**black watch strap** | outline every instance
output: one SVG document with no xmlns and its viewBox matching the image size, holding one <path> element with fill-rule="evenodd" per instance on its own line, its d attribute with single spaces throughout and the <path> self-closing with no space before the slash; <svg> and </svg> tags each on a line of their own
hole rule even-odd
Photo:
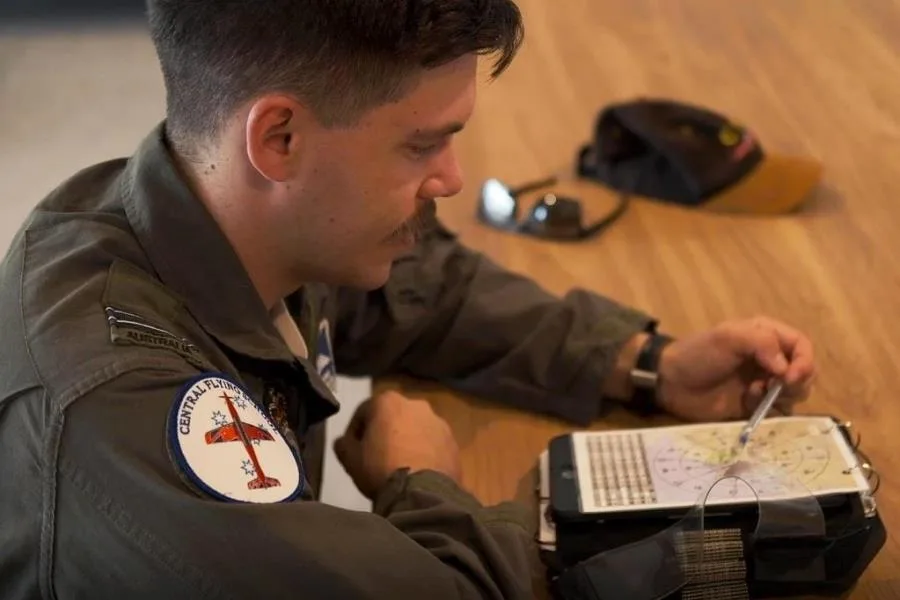
<svg viewBox="0 0 900 600">
<path fill-rule="evenodd" d="M 675 339 L 662 334 L 652 333 L 642 347 L 638 355 L 635 366 L 631 373 L 631 381 L 633 389 L 632 397 L 626 405 L 632 410 L 642 415 L 649 415 L 660 411 L 657 401 L 657 395 L 659 387 L 659 363 L 662 350 Z"/>
</svg>

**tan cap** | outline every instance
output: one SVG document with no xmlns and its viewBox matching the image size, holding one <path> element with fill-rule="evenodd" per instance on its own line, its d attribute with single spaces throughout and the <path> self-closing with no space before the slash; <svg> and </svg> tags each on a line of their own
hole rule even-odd
<svg viewBox="0 0 900 600">
<path fill-rule="evenodd" d="M 782 214 L 791 212 L 801 207 L 818 185 L 822 172 L 822 164 L 812 159 L 767 153 L 754 169 L 730 186 L 708 198 L 699 208 L 720 212 L 766 214 Z"/>
</svg>

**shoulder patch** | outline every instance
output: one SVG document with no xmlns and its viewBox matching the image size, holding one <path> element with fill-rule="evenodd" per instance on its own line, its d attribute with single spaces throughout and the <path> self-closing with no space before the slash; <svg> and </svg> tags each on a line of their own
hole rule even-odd
<svg viewBox="0 0 900 600">
<path fill-rule="evenodd" d="M 179 391 L 168 416 L 167 441 L 171 456 L 182 475 L 191 486 L 214 498 L 228 502 L 275 503 L 293 500 L 302 494 L 304 483 L 302 462 L 274 423 L 242 387 L 228 375 L 206 373 L 192 380 Z"/>
<path fill-rule="evenodd" d="M 316 369 L 319 375 L 333 392 L 336 390 L 336 385 L 337 375 L 331 338 L 329 321 L 326 319 L 322 319 L 319 324 L 317 336 L 316 359 Z"/>
</svg>

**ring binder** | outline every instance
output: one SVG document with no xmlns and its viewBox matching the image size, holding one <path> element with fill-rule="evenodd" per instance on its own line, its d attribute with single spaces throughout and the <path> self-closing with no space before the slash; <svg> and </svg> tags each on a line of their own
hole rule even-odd
<svg viewBox="0 0 900 600">
<path fill-rule="evenodd" d="M 835 419 L 835 424 L 845 436 L 851 446 L 854 450 L 858 449 L 861 444 L 862 437 L 861 432 L 858 432 L 854 429 L 851 421 L 847 421 L 839 422 Z M 856 437 L 853 441 L 853 432 L 855 432 Z"/>
<path fill-rule="evenodd" d="M 858 469 L 862 473 L 869 485 L 869 491 L 863 494 L 861 499 L 864 507 L 864 514 L 868 517 L 874 516 L 877 511 L 877 503 L 874 496 L 880 488 L 881 478 L 879 473 L 868 456 L 861 448 L 862 433 L 854 430 L 851 421 L 839 422 L 835 419 L 837 425 L 853 450 L 857 463 L 844 471 L 848 473 Z"/>
<path fill-rule="evenodd" d="M 768 541 L 753 534 L 757 524 L 754 510 L 730 510 L 711 511 L 701 524 L 704 538 L 730 531 L 742 540 L 746 570 L 734 569 L 729 581 L 750 598 L 843 593 L 852 586 L 882 548 L 888 537 L 874 501 L 882 480 L 879 472 L 862 447 L 862 436 L 852 423 L 827 414 L 767 418 L 771 440 L 760 438 L 760 457 L 776 466 L 783 462 L 787 473 L 809 475 L 825 521 L 825 529 L 794 537 L 788 530 Z M 736 425 L 728 423 L 666 427 L 614 432 L 582 432 L 584 442 L 568 441 L 571 447 L 591 448 L 590 435 L 603 442 L 606 453 L 591 459 L 607 465 L 579 481 L 578 460 L 571 463 L 548 457 L 559 444 L 551 443 L 540 458 L 540 481 L 535 493 L 539 506 L 539 543 L 553 597 L 562 600 L 604 600 L 608 594 L 587 594 L 577 581 L 600 580 L 615 582 L 619 570 L 603 571 L 601 556 L 658 537 L 657 527 L 665 526 L 655 501 L 641 501 L 647 493 L 661 493 L 644 479 L 650 475 L 655 483 L 672 476 L 673 468 L 699 470 L 703 460 L 719 460 L 721 452 L 710 447 L 702 450 L 686 446 L 677 451 L 658 445 L 628 445 L 625 437 L 637 434 L 656 439 L 661 435 L 679 439 L 685 435 L 693 443 L 709 443 L 715 430 L 724 434 Z M 707 597 L 713 590 L 705 579 L 714 575 L 713 555 L 709 553 L 686 587 L 664 598 Z M 633 506 L 622 509 L 603 508 L 594 497 L 606 493 L 617 505 L 628 499 Z M 640 447 L 650 472 L 631 461 L 641 456 Z M 632 489 L 609 487 L 604 479 L 614 477 L 616 486 L 636 486 Z M 833 482 L 819 487 L 817 478 Z M 759 486 L 772 485 L 761 479 Z M 678 519 L 675 511 L 667 518 Z"/>
</svg>

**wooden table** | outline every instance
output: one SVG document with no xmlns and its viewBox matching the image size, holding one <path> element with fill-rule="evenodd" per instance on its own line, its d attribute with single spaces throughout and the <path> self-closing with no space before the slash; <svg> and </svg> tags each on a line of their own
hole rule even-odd
<svg viewBox="0 0 900 600">
<path fill-rule="evenodd" d="M 555 293 L 579 285 L 654 313 L 668 332 L 679 335 L 707 328 L 724 319 L 763 313 L 783 319 L 806 331 L 816 344 L 819 375 L 814 395 L 799 412 L 828 412 L 852 421 L 862 434 L 862 445 L 883 476 L 877 502 L 889 532 L 900 531 L 900 498 L 895 473 L 900 464 L 900 410 L 895 396 L 900 350 L 900 325 L 894 320 L 900 301 L 900 3 L 890 0 L 561 0 L 519 0 L 527 22 L 527 40 L 517 61 L 497 82 L 482 86 L 475 116 L 456 142 L 468 185 L 460 196 L 441 205 L 441 217 L 468 243 L 509 268 L 532 276 Z M 485 177 L 499 177 L 514 185 L 572 165 L 577 147 L 589 139 L 596 111 L 605 104 L 641 95 L 666 96 L 707 105 L 751 126 L 769 151 L 804 153 L 821 159 L 825 166 L 823 187 L 806 211 L 790 217 L 756 218 L 716 215 L 637 200 L 622 219 L 601 237 L 578 245 L 552 244 L 487 230 L 474 220 L 477 192 Z M 530 470 L 550 437 L 572 429 L 566 424 L 404 382 L 400 387 L 431 399 L 438 412 L 451 422 L 464 452 L 465 484 L 487 504 L 514 498 L 532 502 Z M 900 549 L 892 534 L 851 598 L 900 598 Z M 573 186 L 594 215 L 611 207 L 615 197 L 594 185 Z M 640 425 L 636 419 L 616 413 L 596 428 Z"/>
</svg>

